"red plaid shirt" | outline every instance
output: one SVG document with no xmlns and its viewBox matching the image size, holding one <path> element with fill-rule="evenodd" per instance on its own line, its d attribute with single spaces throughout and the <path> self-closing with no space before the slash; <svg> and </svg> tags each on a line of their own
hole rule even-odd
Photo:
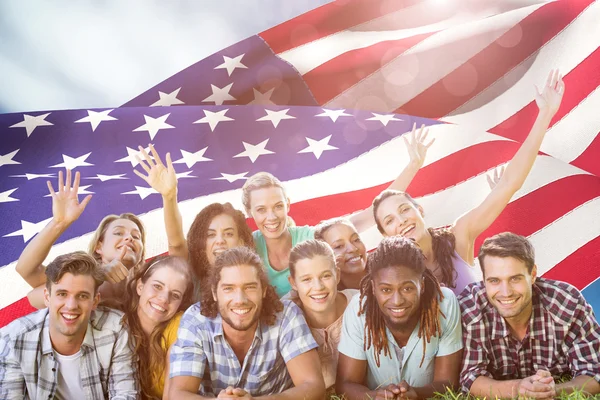
<svg viewBox="0 0 600 400">
<path fill-rule="evenodd" d="M 533 285 L 533 308 L 527 334 L 521 342 L 512 336 L 506 323 L 488 300 L 483 282 L 471 283 L 458 297 L 462 313 L 464 352 L 463 364 L 460 379 L 462 389 L 467 392 L 477 377 L 484 376 L 497 380 L 521 379 L 534 374 L 541 369 L 550 371 L 553 376 L 568 374 L 574 377 L 581 375 L 590 376 L 600 383 L 600 328 L 591 307 L 576 288 L 566 283 L 542 278 L 538 278 Z"/>
</svg>

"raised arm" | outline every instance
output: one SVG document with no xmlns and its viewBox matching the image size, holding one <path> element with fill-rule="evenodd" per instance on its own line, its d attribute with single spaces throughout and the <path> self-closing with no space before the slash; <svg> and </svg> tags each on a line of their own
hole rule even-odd
<svg viewBox="0 0 600 400">
<path fill-rule="evenodd" d="M 410 159 L 408 164 L 394 181 L 390 185 L 388 189 L 401 191 L 405 191 L 419 170 L 423 165 L 427 151 L 436 139 L 431 140 L 427 143 L 425 143 L 429 130 L 423 124 L 417 131 L 416 124 L 414 124 L 409 139 L 407 134 L 402 136 L 408 151 Z M 373 216 L 372 205 L 366 209 L 354 213 L 349 218 L 359 233 L 365 231 L 376 223 Z"/>
<path fill-rule="evenodd" d="M 138 156 L 138 161 L 147 174 L 147 176 L 134 169 L 134 173 L 144 180 L 154 189 L 161 194 L 163 201 L 165 229 L 167 234 L 169 255 L 179 256 L 188 259 L 188 253 L 187 242 L 183 231 L 181 215 L 177 203 L 177 177 L 171 160 L 170 153 L 166 154 L 167 167 L 165 166 L 152 144 L 149 145 L 153 160 L 140 145 L 139 149 L 145 160 L 141 160 Z"/>
<path fill-rule="evenodd" d="M 91 199 L 91 195 L 86 196 L 80 203 L 77 194 L 79 188 L 80 176 L 79 171 L 76 174 L 71 188 L 71 171 L 66 169 L 66 183 L 63 179 L 63 173 L 59 170 L 58 185 L 56 193 L 50 181 L 47 181 L 47 183 L 52 200 L 52 209 L 53 215 L 52 219 L 41 232 L 36 235 L 23 251 L 17 262 L 16 270 L 23 278 L 26 282 L 34 288 L 45 284 L 46 280 L 45 272 L 45 268 L 42 264 L 44 260 L 48 255 L 52 246 L 73 222 L 77 220 Z"/>
<path fill-rule="evenodd" d="M 541 93 L 536 87 L 536 103 L 539 109 L 539 113 L 529 134 L 515 155 L 506 167 L 499 181 L 480 205 L 464 214 L 455 221 L 453 228 L 456 239 L 456 250 L 465 261 L 472 263 L 473 259 L 473 249 L 475 238 L 490 226 L 506 206 L 516 191 L 520 189 L 532 167 L 552 118 L 557 112 L 561 102 L 564 91 L 564 84 L 558 70 L 552 70 Z"/>
</svg>

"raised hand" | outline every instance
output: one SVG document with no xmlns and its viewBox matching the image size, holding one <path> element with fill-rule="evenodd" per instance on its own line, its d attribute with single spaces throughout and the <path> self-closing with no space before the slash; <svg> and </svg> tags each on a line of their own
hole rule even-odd
<svg viewBox="0 0 600 400">
<path fill-rule="evenodd" d="M 551 70 L 544 86 L 541 91 L 536 84 L 536 92 L 535 101 L 540 111 L 548 112 L 552 116 L 557 112 L 561 103 L 565 88 L 562 76 L 557 69 L 555 70 Z"/>
<path fill-rule="evenodd" d="M 52 200 L 52 205 L 53 219 L 58 223 L 63 223 L 69 225 L 79 218 L 79 217 L 93 196 L 87 195 L 80 203 L 78 199 L 78 191 L 80 179 L 80 174 L 77 172 L 73 181 L 73 185 L 71 188 L 71 170 L 66 169 L 66 182 L 63 181 L 63 172 L 59 171 L 57 192 L 55 192 L 51 182 L 47 180 L 47 184 Z"/>
<path fill-rule="evenodd" d="M 128 270 L 122 262 L 124 257 L 128 250 L 128 246 L 123 244 L 121 251 L 117 257 L 108 263 L 103 263 L 101 266 L 102 270 L 104 271 L 106 280 L 111 283 L 118 283 L 127 279 L 128 274 Z"/>
<path fill-rule="evenodd" d="M 422 166 L 425 160 L 426 154 L 430 146 L 434 143 L 435 139 L 430 140 L 428 143 L 425 143 L 429 130 L 424 124 L 417 130 L 416 123 L 414 123 L 409 139 L 406 134 L 402 136 L 407 148 L 410 158 L 410 162 L 416 164 L 420 167 Z"/>
<path fill-rule="evenodd" d="M 502 177 L 503 173 L 504 175 L 505 166 L 503 166 L 499 168 L 494 168 L 494 170 L 493 175 L 489 174 L 486 176 L 488 184 L 491 190 L 495 189 L 494 188 L 498 183 Z"/>
<path fill-rule="evenodd" d="M 164 165 L 160 157 L 151 143 L 149 147 L 154 160 L 149 156 L 142 146 L 139 146 L 140 151 L 144 158 L 144 160 L 142 160 L 136 155 L 137 160 L 148 175 L 146 175 L 134 169 L 134 173 L 145 181 L 154 189 L 163 196 L 175 195 L 177 191 L 177 177 L 171 160 L 170 153 L 166 154 L 167 167 Z"/>
</svg>

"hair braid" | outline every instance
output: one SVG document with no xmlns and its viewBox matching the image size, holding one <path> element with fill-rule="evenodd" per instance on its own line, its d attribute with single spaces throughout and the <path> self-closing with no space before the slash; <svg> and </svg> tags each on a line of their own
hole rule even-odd
<svg viewBox="0 0 600 400">
<path fill-rule="evenodd" d="M 431 337 L 436 336 L 441 337 L 442 332 L 439 315 L 445 316 L 440 308 L 440 303 L 444 297 L 439 283 L 432 272 L 428 269 L 424 270 L 424 290 L 420 302 L 420 322 L 418 334 L 419 338 L 423 338 L 423 355 L 419 367 L 421 367 L 425 358 L 426 343 L 430 343 Z"/>
</svg>

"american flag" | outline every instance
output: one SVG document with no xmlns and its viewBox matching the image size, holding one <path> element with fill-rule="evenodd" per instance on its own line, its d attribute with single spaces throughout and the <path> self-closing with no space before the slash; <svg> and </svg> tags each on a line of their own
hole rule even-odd
<svg viewBox="0 0 600 400">
<path fill-rule="evenodd" d="M 291 214 L 298 224 L 309 224 L 364 208 L 401 170 L 409 159 L 400 137 L 416 122 L 428 124 L 436 141 L 408 190 L 423 206 L 430 226 L 450 225 L 456 217 L 480 203 L 490 191 L 485 174 L 509 161 L 530 129 L 537 112 L 534 85 L 542 86 L 549 70 L 558 67 L 565 76 L 566 94 L 527 181 L 497 220 L 476 242 L 477 248 L 485 237 L 507 229 L 528 236 L 536 247 L 538 268 L 546 277 L 568 281 L 581 289 L 596 310 L 600 309 L 600 176 L 600 90 L 600 1 L 580 0 L 537 1 L 341 0 L 326 5 L 227 48 L 179 72 L 120 107 L 114 109 L 43 111 L 0 115 L 0 210 L 2 214 L 0 255 L 0 326 L 29 311 L 24 296 L 29 288 L 14 271 L 15 262 L 27 242 L 47 223 L 52 214 L 45 179 L 56 181 L 58 169 L 67 167 L 82 173 L 81 194 L 94 193 L 85 212 L 52 249 L 49 259 L 68 251 L 85 249 L 93 231 L 104 214 L 130 211 L 141 215 L 148 231 L 147 256 L 166 252 L 160 196 L 132 173 L 138 146 L 153 143 L 160 154 L 171 152 L 179 178 L 179 202 L 186 229 L 202 206 L 217 201 L 229 201 L 242 210 L 240 189 L 245 178 L 261 170 L 270 171 L 284 181 L 292 201 Z M 373 247 L 380 238 L 373 228 L 363 235 L 368 245 Z"/>
</svg>

